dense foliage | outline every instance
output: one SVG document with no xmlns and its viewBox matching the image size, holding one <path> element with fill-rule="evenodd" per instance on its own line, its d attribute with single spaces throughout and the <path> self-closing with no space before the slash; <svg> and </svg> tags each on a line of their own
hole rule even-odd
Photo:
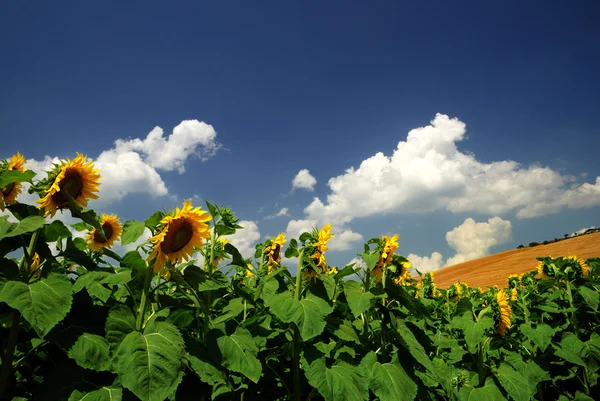
<svg viewBox="0 0 600 401">
<path fill-rule="evenodd" d="M 226 239 L 241 228 L 232 210 L 207 203 L 206 211 L 187 202 L 172 212 L 156 212 L 143 222 L 127 221 L 123 226 L 115 215 L 98 216 L 85 208 L 97 189 L 99 176 L 83 156 L 57 164 L 40 182 L 15 158 L 0 165 L 0 207 L 9 211 L 0 218 L 0 309 L 2 366 L 0 370 L 0 394 L 8 399 L 74 400 L 349 400 L 591 400 L 599 393 L 600 343 L 599 283 L 600 259 L 582 260 L 576 257 L 540 258 L 538 270 L 519 277 L 509 276 L 506 289 L 491 288 L 484 291 L 459 282 L 447 289 L 437 289 L 431 273 L 412 278 L 409 261 L 396 253 L 398 236 L 370 239 L 359 255 L 366 267 L 351 265 L 339 269 L 326 264 L 327 242 L 334 236 L 330 225 L 288 241 L 283 234 L 257 245 L 255 255 L 242 255 Z M 29 191 L 40 195 L 37 207 L 17 202 L 23 181 L 31 184 Z M 81 220 L 68 229 L 60 220 L 48 221 L 59 209 Z M 297 258 L 298 274 L 294 277 L 280 259 Z M 120 256 L 109 248 L 119 240 L 132 249 Z M 151 238 L 135 247 L 146 229 L 152 232 Z"/>
</svg>

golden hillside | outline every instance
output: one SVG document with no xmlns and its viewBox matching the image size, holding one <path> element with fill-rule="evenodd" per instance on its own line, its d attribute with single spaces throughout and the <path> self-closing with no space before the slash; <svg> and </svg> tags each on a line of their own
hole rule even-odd
<svg viewBox="0 0 600 401">
<path fill-rule="evenodd" d="M 465 282 L 472 287 L 480 286 L 484 289 L 489 286 L 496 285 L 502 288 L 506 286 L 506 279 L 509 274 L 521 274 L 535 269 L 538 263 L 535 257 L 546 256 L 556 257 L 561 256 L 576 255 L 584 259 L 594 257 L 600 257 L 600 233 L 594 233 L 564 240 L 546 245 L 539 245 L 535 247 L 511 250 L 447 267 L 435 272 L 435 282 L 441 288 L 445 288 L 459 280 Z"/>
</svg>

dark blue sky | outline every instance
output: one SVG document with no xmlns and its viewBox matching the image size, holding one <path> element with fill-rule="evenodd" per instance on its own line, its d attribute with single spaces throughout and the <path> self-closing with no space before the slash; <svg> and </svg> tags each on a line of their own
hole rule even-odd
<svg viewBox="0 0 600 401">
<path fill-rule="evenodd" d="M 230 204 L 243 219 L 256 220 L 261 206 L 268 215 L 287 205 L 296 219 L 313 196 L 326 197 L 328 180 L 380 151 L 389 156 L 410 129 L 427 125 L 438 111 L 466 122 L 468 139 L 459 144 L 460 151 L 473 153 L 482 162 L 514 160 L 527 166 L 535 162 L 570 175 L 588 174 L 591 183 L 600 173 L 597 150 L 600 146 L 600 129 L 596 119 L 600 105 L 600 23 L 600 5 L 597 1 L 481 2 L 355 2 L 343 1 L 113 2 L 52 1 L 42 2 L 5 1 L 0 4 L 0 122 L 3 135 L 2 157 L 19 150 L 38 160 L 47 155 L 69 157 L 79 150 L 95 158 L 118 138 L 143 137 L 158 124 L 168 133 L 183 119 L 197 119 L 213 125 L 224 148 L 210 161 L 188 160 L 186 174 L 161 173 L 171 193 L 185 198 L 196 194 L 215 202 Z M 429 215 L 400 216 L 396 223 L 365 221 L 352 229 L 366 237 L 396 230 L 401 221 L 426 228 L 402 231 L 404 253 L 428 254 L 435 250 L 450 252 L 443 235 L 469 216 L 481 220 L 491 216 L 468 213 L 439 216 Z M 519 222 L 510 214 L 503 216 L 513 222 L 514 242 L 527 242 L 549 230 L 574 230 L 590 221 L 600 224 L 600 210 L 596 207 Z M 318 181 L 315 193 L 298 192 L 286 199 L 292 177 L 302 168 L 308 168 Z M 127 198 L 113 207 L 137 218 L 159 205 L 171 207 L 171 200 L 147 200 L 147 211 L 127 204 Z M 284 230 L 287 223 L 286 219 L 261 222 L 261 236 Z"/>
</svg>

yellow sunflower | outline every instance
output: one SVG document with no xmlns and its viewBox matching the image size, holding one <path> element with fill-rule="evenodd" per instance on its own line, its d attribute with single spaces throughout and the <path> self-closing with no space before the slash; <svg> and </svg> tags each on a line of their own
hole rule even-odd
<svg viewBox="0 0 600 401">
<path fill-rule="evenodd" d="M 564 258 L 567 259 L 574 261 L 579 264 L 583 276 L 586 277 L 589 275 L 590 271 L 590 267 L 586 264 L 585 260 L 582 259 L 576 256 L 568 256 Z"/>
<path fill-rule="evenodd" d="M 504 337 L 511 326 L 510 318 L 512 313 L 512 309 L 508 303 L 508 297 L 504 291 L 505 290 L 500 290 L 496 295 L 496 299 L 499 310 L 498 316 L 497 332 Z"/>
<path fill-rule="evenodd" d="M 517 299 L 517 295 L 518 293 L 517 288 L 512 288 L 511 291 L 511 301 L 516 301 Z"/>
<path fill-rule="evenodd" d="M 41 274 L 41 268 L 39 268 L 41 261 L 40 257 L 37 252 L 33 254 L 32 260 L 30 266 L 30 273 L 34 273 L 35 271 L 35 275 L 40 276 Z"/>
<path fill-rule="evenodd" d="M 219 237 L 217 241 L 220 243 L 220 248 L 216 248 L 224 252 L 224 246 L 229 243 L 229 240 L 225 237 Z M 224 260 L 224 256 L 219 256 L 213 259 L 213 266 L 216 267 L 220 261 Z"/>
<path fill-rule="evenodd" d="M 409 269 L 412 268 L 412 264 L 409 262 L 403 262 L 401 263 L 402 269 L 402 271 L 399 276 L 394 279 L 394 282 L 399 285 L 402 285 L 408 282 L 411 278 L 412 277 L 410 272 Z"/>
<path fill-rule="evenodd" d="M 382 278 L 382 274 L 387 264 L 391 263 L 393 254 L 396 249 L 398 249 L 399 246 L 398 241 L 400 235 L 396 234 L 391 237 L 386 236 L 382 236 L 383 243 L 383 248 L 378 262 L 375 267 L 372 271 L 372 274 L 375 275 L 377 283 L 381 282 Z"/>
<path fill-rule="evenodd" d="M 544 268 L 544 262 L 542 262 L 540 261 L 537 266 L 536 269 L 541 279 L 547 279 L 549 278 L 547 274 L 545 273 Z"/>
<path fill-rule="evenodd" d="M 285 234 L 281 232 L 278 236 L 272 239 L 270 245 L 266 248 L 265 253 L 267 258 L 268 258 L 267 262 L 268 268 L 268 273 L 271 273 L 273 269 L 277 269 L 281 258 L 281 250 L 286 241 Z"/>
<path fill-rule="evenodd" d="M 21 193 L 22 187 L 22 182 L 17 182 L 10 184 L 6 187 L 0 189 L 0 210 L 4 211 L 5 205 L 10 204 L 15 204 L 17 196 Z M 24 156 L 19 153 L 12 156 L 7 167 L 7 171 L 17 170 L 22 172 L 26 170 L 24 166 L 25 162 Z"/>
<path fill-rule="evenodd" d="M 328 250 L 328 246 L 327 244 L 330 239 L 336 237 L 331 233 L 332 227 L 330 224 L 325 224 L 322 229 L 318 231 L 317 236 L 317 242 L 312 244 L 316 248 L 316 252 L 310 257 L 316 260 L 315 264 L 321 268 L 325 274 L 329 272 L 326 262 L 326 258 L 324 252 Z M 313 279 L 317 277 L 317 274 L 312 267 L 308 267 L 304 272 L 305 278 Z"/>
<path fill-rule="evenodd" d="M 160 232 L 149 240 L 154 244 L 153 251 L 147 260 L 155 260 L 154 265 L 154 272 L 163 271 L 167 260 L 173 263 L 185 260 L 191 257 L 196 248 L 202 249 L 203 244 L 203 240 L 210 238 L 209 226 L 205 223 L 211 220 L 212 216 L 204 211 L 199 207 L 194 208 L 191 201 L 184 201 L 182 208 L 177 207 L 176 211 L 172 212 L 161 220 L 160 225 L 162 228 Z"/>
<path fill-rule="evenodd" d="M 318 239 L 316 244 L 318 251 L 318 252 L 322 253 L 328 250 L 327 242 L 335 236 L 331 233 L 332 227 L 330 224 L 326 224 L 318 233 Z"/>
<path fill-rule="evenodd" d="M 113 214 L 102 214 L 101 225 L 106 239 L 103 239 L 100 233 L 94 228 L 88 233 L 87 238 L 88 247 L 93 250 L 100 251 L 105 248 L 109 248 L 113 246 L 115 242 L 119 240 L 122 233 L 123 227 L 119 220 L 118 216 Z"/>
<path fill-rule="evenodd" d="M 245 277 L 250 277 L 254 276 L 253 268 L 252 264 L 248 263 L 247 265 L 247 269 L 245 275 Z"/>
<path fill-rule="evenodd" d="M 96 199 L 99 197 L 94 193 L 98 191 L 100 176 L 99 171 L 94 169 L 92 160 L 87 160 L 87 157 L 77 153 L 77 157 L 72 160 L 68 159 L 59 166 L 55 177 L 50 188 L 46 190 L 46 195 L 41 199 L 37 201 L 39 208 L 45 209 L 45 216 L 54 216 L 58 209 L 63 209 L 68 207 L 68 198 L 67 193 L 71 195 L 77 204 L 83 207 L 87 206 L 89 199 Z"/>
</svg>

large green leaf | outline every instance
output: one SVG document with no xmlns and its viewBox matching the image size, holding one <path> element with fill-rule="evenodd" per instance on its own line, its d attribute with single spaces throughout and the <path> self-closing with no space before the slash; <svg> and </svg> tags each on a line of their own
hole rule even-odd
<svg viewBox="0 0 600 401">
<path fill-rule="evenodd" d="M 31 170 L 27 170 L 22 172 L 18 170 L 10 170 L 4 172 L 0 174 L 0 189 L 1 189 L 13 183 L 18 182 L 31 182 L 36 173 Z"/>
<path fill-rule="evenodd" d="M 114 273 L 102 271 L 92 271 L 78 277 L 73 287 L 73 291 L 76 293 L 84 289 L 93 297 L 100 299 L 102 302 L 106 302 L 110 297 L 112 291 L 105 286 L 113 287 L 120 284 L 125 284 L 131 280 L 131 270 L 123 269 L 117 273 Z"/>
<path fill-rule="evenodd" d="M 458 399 L 461 401 L 506 401 L 505 397 L 503 396 L 501 392 L 495 384 L 491 377 L 487 377 L 484 386 L 480 387 L 474 387 L 470 385 L 461 388 L 458 394 Z"/>
<path fill-rule="evenodd" d="M 199 292 L 210 291 L 228 287 L 230 283 L 226 275 L 219 271 L 214 272 L 211 276 L 199 267 L 194 265 L 185 267 L 184 274 L 185 279 Z"/>
<path fill-rule="evenodd" d="M 130 333 L 136 330 L 136 318 L 131 310 L 126 305 L 120 305 L 111 310 L 108 315 L 105 326 L 106 337 L 111 347 L 114 350 L 118 347 L 126 336 Z"/>
<path fill-rule="evenodd" d="M 378 362 L 372 365 L 370 376 L 369 387 L 381 401 L 413 400 L 416 396 L 417 392 L 417 385 L 408 375 L 397 360 L 390 363 L 386 363 L 382 364 Z"/>
<path fill-rule="evenodd" d="M 28 216 L 22 220 L 17 223 L 14 227 L 7 231 L 4 229 L 0 230 L 0 239 L 4 238 L 13 237 L 24 234 L 32 232 L 44 226 L 45 222 L 44 218 L 40 216 Z"/>
<path fill-rule="evenodd" d="M 239 326 L 232 335 L 226 335 L 222 333 L 215 339 L 217 347 L 219 351 L 222 365 L 232 371 L 240 373 L 247 377 L 255 383 L 257 383 L 262 373 L 262 366 L 260 362 L 257 358 L 258 349 L 254 340 L 250 332 L 246 329 Z"/>
<path fill-rule="evenodd" d="M 550 343 L 555 332 L 553 328 L 546 324 L 537 324 L 535 329 L 530 326 L 531 325 L 525 323 L 519 326 L 520 331 L 530 340 L 539 347 L 542 352 L 544 352 Z"/>
<path fill-rule="evenodd" d="M 525 376 L 515 370 L 509 365 L 505 363 L 502 363 L 495 373 L 500 383 L 510 397 L 512 399 L 516 401 L 529 401 L 536 390 L 530 386 L 529 382 Z"/>
<path fill-rule="evenodd" d="M 371 252 L 367 252 L 359 254 L 367 266 L 368 270 L 373 270 L 379 260 L 381 253 L 377 251 L 373 251 Z"/>
<path fill-rule="evenodd" d="M 584 353 L 585 350 L 589 350 L 581 340 L 579 340 L 575 334 L 568 332 L 563 337 L 560 342 L 560 346 L 556 346 L 555 355 L 568 361 L 579 366 L 586 367 L 586 364 L 582 358 L 585 354 Z"/>
<path fill-rule="evenodd" d="M 402 320 L 397 320 L 396 323 L 397 331 L 400 336 L 405 347 L 413 357 L 417 361 L 426 368 L 431 371 L 433 371 L 431 361 L 427 355 L 423 347 L 416 338 L 412 331 L 410 330 Z"/>
<path fill-rule="evenodd" d="M 600 294 L 596 291 L 584 286 L 580 286 L 577 290 L 584 300 L 584 301 L 590 308 L 594 310 L 598 310 L 598 308 L 600 301 Z"/>
<path fill-rule="evenodd" d="M 334 310 L 327 301 L 309 291 L 300 301 L 296 300 L 290 292 L 286 291 L 267 298 L 265 301 L 275 315 L 281 320 L 286 323 L 294 322 L 299 328 L 302 339 L 306 341 L 322 333 L 326 324 L 325 317 Z"/>
<path fill-rule="evenodd" d="M 111 366 L 109 344 L 105 338 L 94 334 L 84 333 L 80 335 L 75 343 L 68 352 L 68 356 L 76 361 L 79 366 L 97 371 L 111 371 Z"/>
<path fill-rule="evenodd" d="M 49 224 L 44 227 L 44 234 L 46 241 L 50 242 L 54 242 L 61 238 L 72 237 L 71 231 L 59 220 L 56 220 Z"/>
<path fill-rule="evenodd" d="M 348 304 L 354 316 L 357 317 L 362 313 L 369 309 L 371 304 L 371 300 L 376 297 L 370 292 L 366 292 L 363 286 L 359 282 L 355 281 L 345 281 L 343 283 L 344 293 L 348 302 Z"/>
<path fill-rule="evenodd" d="M 201 381 L 212 386 L 212 391 L 211 396 L 213 400 L 218 396 L 233 391 L 232 385 L 228 377 L 228 372 L 214 364 L 208 357 L 207 350 L 194 340 L 188 338 L 186 341 L 186 347 L 189 353 L 186 357 L 190 368 L 195 372 Z"/>
<path fill-rule="evenodd" d="M 145 223 L 133 220 L 125 222 L 122 233 L 121 238 L 121 245 L 126 245 L 132 243 L 136 241 L 140 238 L 143 233 L 145 229 Z"/>
<path fill-rule="evenodd" d="M 83 393 L 77 390 L 73 391 L 69 397 L 68 401 L 122 401 L 122 387 L 106 387 L 106 386 L 88 393 Z"/>
<path fill-rule="evenodd" d="M 42 279 L 32 284 L 28 284 L 18 281 L 7 281 L 0 292 L 0 302 L 5 302 L 11 307 L 20 311 L 23 316 L 31 325 L 39 336 L 42 338 L 58 323 L 65 317 L 71 308 L 72 300 L 71 282 L 65 276 L 53 273 L 51 273 L 46 279 Z"/>
<path fill-rule="evenodd" d="M 365 379 L 360 369 L 344 362 L 340 362 L 330 368 L 326 366 L 324 358 L 315 360 L 310 366 L 307 361 L 303 359 L 303 366 L 308 381 L 313 387 L 317 389 L 325 401 L 360 401 L 367 400 L 369 396 L 367 384 Z"/>
<path fill-rule="evenodd" d="M 485 331 L 493 325 L 493 319 L 487 316 L 483 316 L 477 322 L 473 320 L 473 316 L 471 312 L 465 312 L 462 316 L 454 318 L 451 323 L 451 327 L 462 329 L 469 352 L 473 353 L 476 347 L 484 338 Z"/>
<path fill-rule="evenodd" d="M 168 322 L 159 322 L 152 325 L 148 325 L 143 334 L 136 331 L 128 334 L 123 340 L 116 351 L 115 360 L 117 370 L 121 384 L 143 401 L 162 401 L 175 392 L 183 376 L 184 343 L 181 335 L 177 328 Z"/>
</svg>

